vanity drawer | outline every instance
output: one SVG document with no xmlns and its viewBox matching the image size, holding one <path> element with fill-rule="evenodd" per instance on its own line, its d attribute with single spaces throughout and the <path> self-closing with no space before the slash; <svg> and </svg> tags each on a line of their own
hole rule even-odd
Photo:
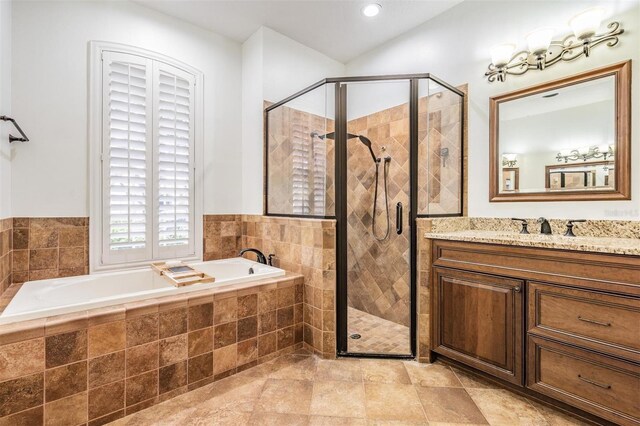
<svg viewBox="0 0 640 426">
<path fill-rule="evenodd" d="M 528 337 L 527 387 L 538 392 L 562 401 L 596 415 L 619 424 L 640 424 L 640 367 L 633 363 L 611 358 L 567 345 L 533 336 Z"/>
<path fill-rule="evenodd" d="M 640 298 L 607 294 L 581 289 L 558 286 L 535 282 L 528 282 L 528 332 L 557 339 L 593 349 L 612 353 L 616 355 L 633 359 L 640 362 Z"/>
</svg>

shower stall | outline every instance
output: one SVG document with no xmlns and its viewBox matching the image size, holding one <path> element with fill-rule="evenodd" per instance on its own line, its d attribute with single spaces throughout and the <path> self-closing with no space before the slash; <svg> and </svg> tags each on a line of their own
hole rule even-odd
<svg viewBox="0 0 640 426">
<path fill-rule="evenodd" d="M 463 209 L 463 142 L 464 92 L 429 74 L 332 78 L 325 79 L 281 101 L 267 106 L 265 110 L 265 215 L 336 220 L 336 255 L 335 322 L 337 354 L 341 356 L 412 357 L 416 354 L 417 252 L 416 220 L 423 217 L 461 216 Z"/>
</svg>

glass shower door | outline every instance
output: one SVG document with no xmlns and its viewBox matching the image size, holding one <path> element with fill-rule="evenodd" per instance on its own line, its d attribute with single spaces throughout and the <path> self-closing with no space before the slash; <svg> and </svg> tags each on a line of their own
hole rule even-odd
<svg viewBox="0 0 640 426">
<path fill-rule="evenodd" d="M 346 212 L 347 352 L 360 354 L 411 355 L 411 317 L 412 291 L 411 256 L 412 224 L 409 217 L 411 196 L 410 161 L 410 82 L 406 80 L 345 83 L 342 87 L 346 100 L 342 113 L 346 118 Z"/>
</svg>

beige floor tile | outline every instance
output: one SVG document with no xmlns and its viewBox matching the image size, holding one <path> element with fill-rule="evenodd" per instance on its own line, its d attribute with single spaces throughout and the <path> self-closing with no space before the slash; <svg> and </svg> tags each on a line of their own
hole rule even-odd
<svg viewBox="0 0 640 426">
<path fill-rule="evenodd" d="M 315 416 L 311 415 L 309 419 L 309 426 L 366 426 L 368 422 L 364 419 L 360 418 L 332 417 L 324 416 Z"/>
<path fill-rule="evenodd" d="M 308 415 L 310 406 L 313 386 L 313 382 L 309 381 L 268 379 L 264 386 L 262 394 L 255 407 L 255 411 L 260 412 L 272 412 L 290 414 L 299 414 Z"/>
<path fill-rule="evenodd" d="M 315 381 L 313 385 L 313 392 L 310 411 L 311 415 L 320 415 L 336 417 L 348 417 L 365 418 L 365 402 L 364 387 L 361 382 L 327 381 Z"/>
<path fill-rule="evenodd" d="M 401 362 L 390 360 L 362 360 L 360 361 L 363 374 L 363 380 L 366 382 L 387 383 L 406 384 L 410 384 L 411 381 L 406 370 Z"/>
<path fill-rule="evenodd" d="M 210 392 L 202 393 L 209 396 L 198 406 L 226 409 L 241 412 L 249 412 L 253 411 L 255 405 L 260 398 L 267 379 L 258 379 L 251 381 L 243 380 L 224 380 L 220 382 L 215 386 L 205 388 Z M 228 379 L 234 379 L 233 376 Z"/>
<path fill-rule="evenodd" d="M 269 377 L 275 379 L 304 380 L 314 380 L 316 373 L 317 363 L 318 361 L 316 357 L 296 356 L 289 356 L 286 361 L 280 364 L 276 362 L 274 365 L 274 371 L 269 374 Z"/>
<path fill-rule="evenodd" d="M 550 426 L 584 426 L 588 425 L 588 424 L 570 416 L 534 401 L 529 401 L 544 418 Z"/>
<path fill-rule="evenodd" d="M 415 385 L 430 387 L 462 387 L 462 384 L 453 372 L 448 366 L 441 364 L 420 364 L 414 361 L 406 361 L 404 364 L 411 381 Z"/>
<path fill-rule="evenodd" d="M 463 422 L 484 422 L 473 409 L 472 401 L 491 425 L 580 425 L 580 422 L 550 408 L 528 400 L 503 389 L 486 389 L 492 385 L 455 369 L 455 380 L 446 372 L 448 367 L 439 363 L 424 366 L 409 362 L 382 360 L 360 360 L 354 359 L 324 360 L 305 354 L 293 356 L 288 355 L 179 396 L 114 422 L 118 425 L 268 425 L 364 425 L 364 418 L 338 416 L 366 416 L 366 425 L 392 426 L 472 424 Z M 313 380 L 273 379 L 268 376 L 291 377 L 310 377 L 310 371 L 314 372 Z M 455 382 L 459 377 L 465 389 Z M 446 383 L 458 387 L 443 387 Z M 465 398 L 464 391 L 471 395 Z"/>
<path fill-rule="evenodd" d="M 244 425 L 249 423 L 252 415 L 252 413 L 234 411 L 225 409 L 210 410 L 198 409 L 190 416 L 174 424 L 184 426 L 203 426 L 207 425 L 226 426 L 231 426 Z"/>
<path fill-rule="evenodd" d="M 475 375 L 454 367 L 451 367 L 451 369 L 455 374 L 461 383 L 463 387 L 467 388 L 490 389 L 499 389 L 500 387 L 496 384 L 477 375 Z"/>
<path fill-rule="evenodd" d="M 357 382 L 362 382 L 362 371 L 360 361 L 351 359 L 325 360 L 320 359 L 318 362 L 316 374 L 316 380 L 331 380 Z"/>
<path fill-rule="evenodd" d="M 277 413 L 255 412 L 251 417 L 250 421 L 244 424 L 255 426 L 303 426 L 308 425 L 309 419 L 308 415 L 293 414 Z M 241 424 L 236 425 L 240 426 Z"/>
<path fill-rule="evenodd" d="M 367 419 L 367 426 L 425 426 L 430 424 L 426 420 L 420 421 L 411 421 L 401 420 L 403 421 L 391 420 Z"/>
<path fill-rule="evenodd" d="M 537 425 L 535 426 L 547 425 L 547 423 L 541 414 L 527 400 L 508 391 L 503 389 L 467 389 L 467 391 L 482 413 L 492 426 L 505 425 L 513 426 L 518 425 Z"/>
<path fill-rule="evenodd" d="M 435 388 L 419 387 L 417 389 L 418 395 L 423 405 L 426 416 L 429 422 L 443 422 L 467 424 L 488 424 L 486 420 L 474 402 L 465 389 L 459 388 L 451 388 L 439 387 Z"/>
<path fill-rule="evenodd" d="M 365 383 L 366 414 L 368 419 L 377 420 L 393 420 L 415 422 L 422 422 L 426 421 L 423 409 L 415 389 L 413 385 L 378 383 Z"/>
</svg>

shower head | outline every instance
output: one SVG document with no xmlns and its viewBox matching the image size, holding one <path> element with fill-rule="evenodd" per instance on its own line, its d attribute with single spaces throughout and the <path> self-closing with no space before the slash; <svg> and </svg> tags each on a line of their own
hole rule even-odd
<svg viewBox="0 0 640 426">
<path fill-rule="evenodd" d="M 347 133 L 347 139 L 352 139 L 356 138 L 367 147 L 375 164 L 381 160 L 376 157 L 373 151 L 372 146 L 372 142 L 366 137 L 361 135 L 357 135 L 349 133 Z M 324 135 L 321 135 L 316 132 L 312 132 L 310 135 L 312 138 L 317 137 L 321 139 L 325 139 L 325 138 L 333 140 L 335 139 L 335 132 L 328 133 Z"/>
<path fill-rule="evenodd" d="M 373 151 L 372 146 L 372 142 L 366 137 L 361 135 L 357 135 L 358 139 L 368 148 L 374 162 L 375 163 L 379 163 L 380 159 L 376 157 Z"/>
</svg>

